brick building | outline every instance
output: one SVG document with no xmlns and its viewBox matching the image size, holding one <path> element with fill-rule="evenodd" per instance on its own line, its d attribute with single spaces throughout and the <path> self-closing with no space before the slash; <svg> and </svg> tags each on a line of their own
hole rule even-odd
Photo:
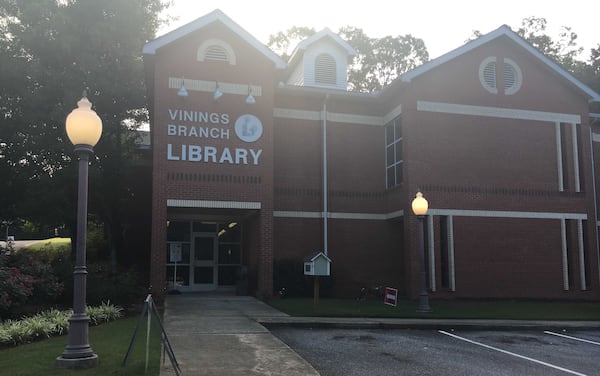
<svg viewBox="0 0 600 376">
<path fill-rule="evenodd" d="M 593 133 L 594 119 L 588 104 L 600 97 L 505 26 L 404 74 L 380 93 L 346 92 L 348 63 L 357 52 L 328 28 L 300 43 L 287 63 L 218 10 L 148 43 L 143 49 L 151 114 L 152 155 L 151 283 L 156 294 L 163 294 L 163 287 L 189 291 L 240 289 L 240 273 L 250 294 L 269 297 L 274 291 L 274 274 L 296 273 L 277 268 L 299 262 L 316 251 L 324 251 L 332 261 L 329 285 L 336 296 L 356 296 L 361 286 L 396 286 L 405 296 L 414 297 L 418 294 L 418 221 L 409 208 L 413 196 L 421 189 L 431 206 L 424 223 L 428 289 L 433 297 L 591 299 L 600 297 L 595 163 L 599 138 Z"/>
</svg>

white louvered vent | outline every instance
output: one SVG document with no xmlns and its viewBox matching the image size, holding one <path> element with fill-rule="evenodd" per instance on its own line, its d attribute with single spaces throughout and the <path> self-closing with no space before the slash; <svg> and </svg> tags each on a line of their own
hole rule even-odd
<svg viewBox="0 0 600 376">
<path fill-rule="evenodd" d="M 331 55 L 327 54 L 321 54 L 316 57 L 315 62 L 315 83 L 317 84 L 336 85 L 337 81 L 337 76 L 336 61 Z"/>
<path fill-rule="evenodd" d="M 493 94 L 497 94 L 498 92 L 496 76 L 497 75 L 496 68 L 496 57 L 488 57 L 481 62 L 479 69 L 479 75 L 480 81 L 483 87 L 489 92 Z"/>
<path fill-rule="evenodd" d="M 516 73 L 514 68 L 510 65 L 505 63 L 504 66 L 504 86 L 505 90 L 509 89 L 515 85 L 516 81 Z"/>
<path fill-rule="evenodd" d="M 496 62 L 490 62 L 484 67 L 483 74 L 484 78 L 484 82 L 487 87 L 491 89 L 495 89 L 497 88 L 496 77 Z"/>
<path fill-rule="evenodd" d="M 496 62 L 494 61 L 485 66 L 483 70 L 483 79 L 485 80 L 485 84 L 489 87 L 495 89 L 496 87 Z"/>
<path fill-rule="evenodd" d="M 198 49 L 197 54 L 197 60 L 202 62 L 206 61 L 221 62 L 225 62 L 231 65 L 236 65 L 236 56 L 234 51 L 229 44 L 221 40 L 217 39 L 210 39 L 203 42 Z"/>
<path fill-rule="evenodd" d="M 516 63 L 512 59 L 504 58 L 504 91 L 505 95 L 511 95 L 516 93 L 520 89 L 522 82 L 522 74 L 520 69 Z"/>
<path fill-rule="evenodd" d="M 205 56 L 205 61 L 215 61 L 228 62 L 229 60 L 227 53 L 227 52 L 222 46 L 218 45 L 212 45 L 206 49 Z"/>
</svg>

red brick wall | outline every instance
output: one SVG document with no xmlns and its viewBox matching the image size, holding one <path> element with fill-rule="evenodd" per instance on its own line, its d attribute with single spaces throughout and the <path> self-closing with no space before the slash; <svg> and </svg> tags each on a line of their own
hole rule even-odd
<svg viewBox="0 0 600 376">
<path fill-rule="evenodd" d="M 335 296 L 356 298 L 362 287 L 388 286 L 399 288 L 401 293 L 405 293 L 404 286 L 402 235 L 402 221 L 377 221 L 329 219 L 329 251 L 328 256 L 332 259 L 331 270 L 332 275 L 331 277 Z M 322 232 L 322 220 L 318 219 L 280 218 L 275 218 L 275 260 L 302 260 L 315 252 L 322 250 L 322 242 L 320 236 Z M 298 270 L 298 274 L 302 274 L 303 270 Z"/>
<path fill-rule="evenodd" d="M 581 192 L 574 192 L 574 155 L 569 124 L 562 138 L 565 176 L 568 183 L 564 192 L 559 192 L 554 121 L 535 121 L 417 111 L 418 101 L 572 114 L 587 114 L 587 101 L 566 82 L 522 49 L 507 40 L 499 40 L 465 54 L 415 79 L 405 87 L 402 97 L 402 113 L 404 129 L 405 187 L 410 202 L 416 189 L 422 189 L 432 209 L 446 209 L 559 213 L 577 213 L 586 215 L 586 246 L 592 292 L 562 291 L 560 255 L 560 220 L 468 218 L 454 217 L 457 292 L 436 292 L 438 296 L 489 297 L 589 298 L 598 294 L 597 250 L 594 221 L 595 215 L 590 154 L 589 126 L 585 115 L 578 126 Z M 489 56 L 496 56 L 500 63 L 505 56 L 514 60 L 523 72 L 523 85 L 515 95 L 491 94 L 482 87 L 478 75 L 480 61 Z M 412 296 L 418 294 L 417 223 L 414 217 L 407 220 L 405 248 L 410 250 L 407 272 Z M 511 260 L 515 261 L 513 270 L 506 266 Z M 526 282 L 531 287 L 520 289 Z M 552 254 L 542 258 L 547 250 Z"/>
<path fill-rule="evenodd" d="M 503 38 L 453 59 L 408 83 L 397 83 L 378 97 L 331 94 L 326 102 L 328 112 L 382 117 L 402 104 L 404 180 L 398 188 L 385 189 L 385 139 L 383 126 L 328 121 L 328 212 L 336 214 L 362 213 L 380 215 L 403 211 L 396 219 L 365 220 L 330 218 L 328 234 L 334 289 L 337 296 L 355 296 L 361 287 L 381 284 L 400 288 L 400 292 L 414 298 L 418 292 L 418 223 L 409 206 L 418 188 L 423 191 L 433 210 L 472 210 L 584 214 L 588 219 L 585 223 L 588 291 L 580 291 L 575 222 L 569 221 L 569 267 L 572 290 L 562 291 L 560 219 L 519 219 L 454 216 L 456 292 L 440 288 L 432 295 L 440 297 L 598 298 L 599 280 L 589 127 L 586 116 L 578 126 L 582 193 L 574 190 L 573 152 L 570 131 L 563 136 L 566 190 L 559 193 L 554 121 L 531 121 L 417 111 L 418 101 L 571 114 L 586 114 L 588 101 L 567 82 L 511 41 Z M 304 257 L 323 248 L 323 170 L 322 119 L 304 120 L 273 116 L 274 108 L 322 112 L 326 91 L 279 89 L 272 63 L 223 26 L 212 25 L 159 51 L 156 57 L 155 86 L 152 246 L 152 272 L 154 289 L 164 286 L 165 221 L 169 213 L 166 207 L 167 198 L 261 202 L 261 210 L 248 216 L 245 225 L 245 257 L 254 294 L 267 297 L 272 291 L 274 260 Z M 204 141 L 166 136 L 165 126 L 169 121 L 167 108 L 190 109 L 229 114 L 232 124 L 240 114 L 251 113 L 262 119 L 264 134 L 257 146 L 263 149 L 260 166 L 235 166 L 166 160 L 166 144 L 197 143 Z M 176 89 L 166 89 L 168 76 L 259 85 L 264 89 L 254 106 L 246 106 L 243 95 L 226 95 L 217 102 L 212 101 L 212 94 L 190 91 L 187 99 L 178 98 Z M 515 61 L 523 72 L 523 85 L 515 95 L 491 94 L 482 87 L 478 76 L 480 61 L 494 55 L 499 63 L 506 57 Z M 221 38 L 231 44 L 237 55 L 237 66 L 196 62 L 198 44 L 209 38 Z M 436 280 L 441 281 L 441 218 L 434 216 Z M 273 210 L 297 212 L 319 217 L 307 219 L 273 216 Z M 228 147 L 249 147 L 231 136 Z M 201 217 L 205 213 L 199 209 L 193 213 Z"/>
<path fill-rule="evenodd" d="M 258 202 L 262 205 L 259 217 L 259 236 L 246 251 L 248 256 L 257 258 L 247 262 L 256 269 L 250 272 L 257 276 L 257 291 L 266 296 L 271 290 L 272 209 L 273 181 L 273 122 L 272 113 L 275 83 L 274 64 L 248 44 L 221 24 L 216 22 L 157 51 L 155 58 L 154 86 L 153 147 L 153 205 L 152 272 L 154 289 L 158 293 L 165 282 L 165 225 L 168 213 L 166 206 L 167 199 L 177 199 Z M 167 144 L 171 144 L 175 150 L 179 150 L 182 144 L 231 148 L 262 149 L 259 165 L 232 165 L 226 164 L 167 160 Z M 167 135 L 167 124 L 203 125 L 171 120 L 168 109 L 191 110 L 229 115 L 229 123 L 215 126 L 229 129 L 229 140 L 220 140 Z M 184 98 L 177 96 L 177 89 L 168 89 L 168 77 L 253 85 L 259 85 L 262 89 L 262 96 L 256 96 L 256 104 L 251 106 L 245 103 L 245 95 L 225 94 L 219 101 L 214 101 L 211 93 L 188 90 L 189 97 Z M 230 44 L 236 55 L 237 65 L 220 62 L 198 62 L 196 58 L 198 48 L 206 39 L 219 38 Z M 256 143 L 248 144 L 237 139 L 233 127 L 237 118 L 246 113 L 254 115 L 262 121 L 263 135 Z M 196 209 L 192 211 L 199 219 L 208 214 L 206 210 Z M 213 211 L 209 214 L 228 215 L 226 211 Z"/>
</svg>

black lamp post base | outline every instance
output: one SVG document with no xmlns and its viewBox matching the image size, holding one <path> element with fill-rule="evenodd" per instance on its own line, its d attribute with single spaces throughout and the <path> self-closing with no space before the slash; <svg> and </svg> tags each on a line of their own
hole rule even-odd
<svg viewBox="0 0 600 376">
<path fill-rule="evenodd" d="M 432 310 L 429 304 L 428 294 L 421 293 L 419 296 L 418 306 L 416 311 L 419 313 L 427 313 L 432 312 Z"/>
<path fill-rule="evenodd" d="M 92 354 L 91 356 L 80 358 L 65 358 L 62 356 L 57 357 L 55 363 L 57 368 L 64 369 L 87 369 L 96 367 L 98 364 L 98 354 Z"/>
</svg>

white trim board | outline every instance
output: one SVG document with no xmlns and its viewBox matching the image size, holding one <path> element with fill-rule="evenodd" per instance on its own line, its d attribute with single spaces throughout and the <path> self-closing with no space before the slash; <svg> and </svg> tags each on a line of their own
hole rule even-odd
<svg viewBox="0 0 600 376">
<path fill-rule="evenodd" d="M 587 214 L 583 213 L 570 213 L 548 212 L 532 212 L 510 211 L 499 211 L 477 210 L 445 209 L 429 209 L 428 215 L 458 216 L 471 217 L 507 218 L 541 219 L 572 219 L 587 220 Z"/>
<path fill-rule="evenodd" d="M 192 208 L 199 208 L 222 209 L 252 209 L 254 210 L 261 209 L 261 202 L 249 202 L 227 201 L 198 200 L 168 199 L 167 200 L 167 207 Z"/>
<path fill-rule="evenodd" d="M 383 116 L 372 116 L 342 113 L 327 112 L 327 121 L 334 122 L 357 124 L 377 126 L 384 126 L 402 113 L 402 106 L 398 105 L 387 114 Z M 322 121 L 322 111 L 317 111 L 303 110 L 284 108 L 274 108 L 273 112 L 273 116 L 277 118 L 283 118 L 301 120 L 318 121 Z"/>
<path fill-rule="evenodd" d="M 262 87 L 257 85 L 234 83 L 200 80 L 177 77 L 168 77 L 168 89 L 180 89 L 183 85 L 187 91 L 196 91 L 214 93 L 218 84 L 219 90 L 225 94 L 235 94 L 247 96 L 250 92 L 254 97 L 258 97 L 262 96 Z"/>
<path fill-rule="evenodd" d="M 587 220 L 587 214 L 583 213 L 534 212 L 504 211 L 471 210 L 450 209 L 430 209 L 427 215 L 476 217 L 503 218 L 547 219 L 572 219 Z M 397 211 L 385 214 L 369 213 L 328 212 L 328 218 L 337 219 L 377 220 L 387 220 L 404 216 L 404 210 Z M 311 218 L 316 219 L 323 218 L 323 212 L 293 211 L 273 211 L 273 217 L 292 218 Z M 600 220 L 597 225 L 600 226 Z"/>
<path fill-rule="evenodd" d="M 354 213 L 332 212 L 327 212 L 327 218 L 336 219 L 368 220 L 385 220 L 389 219 L 388 214 L 364 213 Z M 319 219 L 324 218 L 324 213 L 322 212 L 291 211 L 273 211 L 273 217 L 290 218 L 298 218 Z"/>
<path fill-rule="evenodd" d="M 581 116 L 576 114 L 568 114 L 547 112 L 527 110 L 503 108 L 496 107 L 468 105 L 437 102 L 417 101 L 417 110 L 421 111 L 475 116 L 503 118 L 523 120 L 531 120 L 549 122 L 555 123 L 556 122 L 577 124 L 581 124 Z"/>
<path fill-rule="evenodd" d="M 374 116 L 370 116 L 342 113 L 337 113 L 327 112 L 327 120 L 331 122 L 347 123 L 367 125 L 378 126 L 383 126 L 384 117 Z M 299 110 L 295 109 L 279 108 L 275 108 L 273 111 L 273 116 L 277 118 L 284 118 L 300 120 L 318 121 L 322 121 L 322 111 Z"/>
</svg>

